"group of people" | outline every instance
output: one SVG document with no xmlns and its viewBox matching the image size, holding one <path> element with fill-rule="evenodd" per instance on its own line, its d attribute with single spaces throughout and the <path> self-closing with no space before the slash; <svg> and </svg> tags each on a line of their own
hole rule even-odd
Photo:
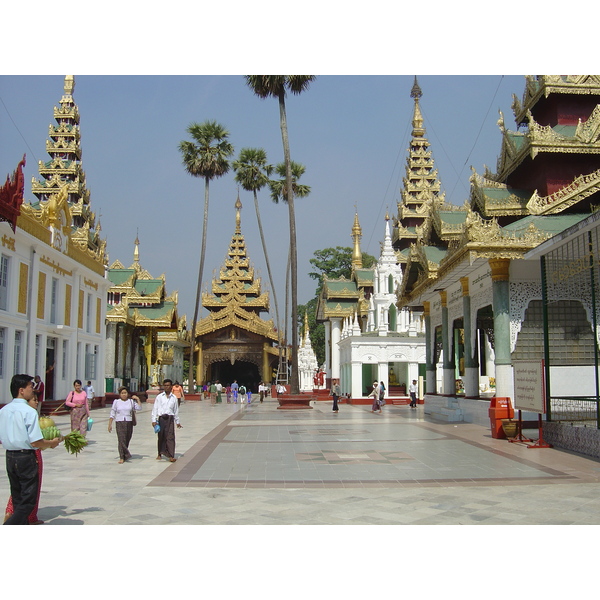
<svg viewBox="0 0 600 600">
<path fill-rule="evenodd" d="M 212 382 L 206 382 L 202 387 L 202 395 L 203 399 L 210 399 L 211 404 L 215 405 L 223 402 L 223 394 L 227 403 L 239 403 L 243 404 L 252 402 L 252 392 L 249 386 L 240 384 L 235 380 L 229 385 L 224 386 L 219 380 Z M 261 403 L 269 394 L 270 387 L 264 382 L 260 382 L 258 389 L 259 399 Z"/>
</svg>

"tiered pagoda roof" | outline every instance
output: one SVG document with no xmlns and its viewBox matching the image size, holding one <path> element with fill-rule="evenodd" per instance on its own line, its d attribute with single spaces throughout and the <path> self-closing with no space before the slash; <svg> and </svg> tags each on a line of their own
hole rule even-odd
<svg viewBox="0 0 600 600">
<path fill-rule="evenodd" d="M 545 240 L 585 217 L 600 203 L 600 76 L 538 76 L 526 78 L 526 87 L 522 104 L 514 98 L 513 109 L 518 126 L 526 125 L 525 130 L 513 132 L 506 129 L 503 114 L 498 122 L 502 136 L 502 145 L 498 163 L 498 172 L 493 174 L 486 167 L 484 175 L 472 173 L 469 201 L 462 207 L 454 207 L 449 213 L 444 206 L 436 206 L 431 213 L 433 235 L 429 240 L 424 236 L 406 252 L 406 269 L 398 306 L 411 303 L 421 293 L 453 271 L 458 264 L 472 264 L 477 258 L 518 258 Z"/>
<path fill-rule="evenodd" d="M 242 205 L 238 196 L 235 206 L 236 210 L 236 224 L 229 248 L 227 257 L 219 272 L 219 277 L 212 280 L 211 293 L 202 293 L 202 306 L 209 311 L 209 315 L 197 323 L 196 336 L 200 336 L 232 325 L 277 341 L 278 337 L 272 320 L 264 321 L 259 314 L 269 311 L 269 292 L 262 292 L 260 278 L 256 278 L 248 257 L 244 237 L 241 231 L 241 213 Z"/>
<path fill-rule="evenodd" d="M 108 293 L 107 322 L 124 323 L 136 327 L 144 327 L 164 329 L 176 329 L 185 330 L 185 317 L 179 319 L 177 313 L 178 293 L 174 292 L 168 297 L 166 291 L 164 274 L 158 278 L 154 278 L 144 269 L 139 265 L 139 241 L 136 237 L 135 243 L 134 262 L 129 268 L 125 268 L 121 262 L 117 260 L 111 265 L 108 271 L 108 279 L 113 283 Z"/>
<path fill-rule="evenodd" d="M 54 108 L 55 125 L 50 125 L 46 148 L 51 160 L 38 162 L 41 180 L 32 177 L 32 192 L 37 198 L 36 202 L 22 204 L 18 223 L 19 227 L 97 273 L 104 274 L 108 258 L 106 252 L 106 241 L 100 238 L 101 227 L 91 209 L 90 194 L 86 187 L 85 176 L 81 164 L 81 153 L 78 108 L 73 99 L 75 83 L 73 76 L 65 76 L 64 91 L 59 108 Z"/>
</svg>

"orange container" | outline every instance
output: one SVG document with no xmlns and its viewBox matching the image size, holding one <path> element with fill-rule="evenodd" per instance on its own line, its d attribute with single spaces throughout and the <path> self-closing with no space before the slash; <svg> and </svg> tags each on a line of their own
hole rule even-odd
<svg viewBox="0 0 600 600">
<path fill-rule="evenodd" d="M 502 419 L 510 419 L 514 418 L 514 410 L 509 397 L 493 397 L 490 402 L 490 406 L 488 411 L 490 419 L 490 424 L 492 437 L 498 439 L 507 439 L 502 428 Z"/>
</svg>

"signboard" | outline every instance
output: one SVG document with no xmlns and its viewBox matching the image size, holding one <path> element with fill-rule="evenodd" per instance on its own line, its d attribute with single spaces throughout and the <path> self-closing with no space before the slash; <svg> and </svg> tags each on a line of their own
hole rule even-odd
<svg viewBox="0 0 600 600">
<path fill-rule="evenodd" d="M 544 375 L 543 361 L 516 361 L 513 363 L 514 373 L 514 405 L 515 409 L 530 411 L 542 414 L 546 413 L 545 400 Z"/>
</svg>

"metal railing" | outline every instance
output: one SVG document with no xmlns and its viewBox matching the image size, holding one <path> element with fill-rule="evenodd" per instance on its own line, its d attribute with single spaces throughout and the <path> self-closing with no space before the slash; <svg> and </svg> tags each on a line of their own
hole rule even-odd
<svg viewBox="0 0 600 600">
<path fill-rule="evenodd" d="M 559 397 L 550 397 L 550 405 L 547 414 L 548 421 L 570 423 L 574 425 L 594 427 L 600 429 L 600 403 L 598 398 L 594 396 L 580 396 L 566 397 L 563 396 Z"/>
</svg>

